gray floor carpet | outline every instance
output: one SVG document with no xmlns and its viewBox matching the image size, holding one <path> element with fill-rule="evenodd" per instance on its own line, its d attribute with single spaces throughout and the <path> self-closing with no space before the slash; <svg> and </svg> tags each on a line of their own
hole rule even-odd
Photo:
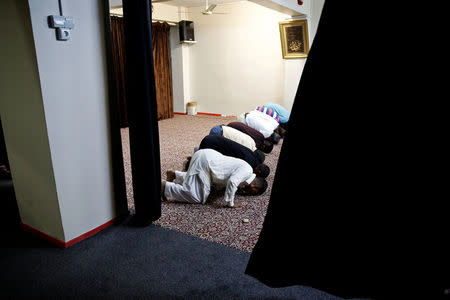
<svg viewBox="0 0 450 300">
<path fill-rule="evenodd" d="M 125 219 L 121 224 L 113 226 L 67 249 L 59 249 L 27 233 L 10 231 L 0 250 L 0 292 L 3 297 L 22 297 L 37 296 L 45 298 L 88 298 L 97 297 L 111 299 L 137 298 L 172 299 L 340 299 L 310 287 L 298 286 L 275 289 L 267 287 L 255 279 L 243 274 L 250 254 L 245 252 L 154 225 L 138 228 L 126 225 L 129 219 Z"/>
</svg>

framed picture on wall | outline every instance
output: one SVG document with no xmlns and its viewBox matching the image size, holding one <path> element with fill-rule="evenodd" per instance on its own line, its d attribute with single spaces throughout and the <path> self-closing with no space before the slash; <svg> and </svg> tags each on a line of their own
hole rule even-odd
<svg viewBox="0 0 450 300">
<path fill-rule="evenodd" d="M 284 59 L 288 59 L 305 58 L 308 56 L 309 48 L 308 33 L 307 20 L 295 20 L 293 21 L 287 21 L 279 22 L 280 35 L 281 39 L 282 53 Z"/>
</svg>

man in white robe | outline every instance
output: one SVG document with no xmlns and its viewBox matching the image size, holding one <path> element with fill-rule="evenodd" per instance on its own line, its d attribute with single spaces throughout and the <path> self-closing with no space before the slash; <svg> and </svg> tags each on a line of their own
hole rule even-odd
<svg viewBox="0 0 450 300">
<path fill-rule="evenodd" d="M 212 149 L 201 149 L 194 153 L 191 160 L 187 172 L 173 171 L 168 171 L 168 181 L 162 181 L 162 194 L 163 198 L 179 202 L 204 204 L 209 196 L 212 184 L 218 187 L 225 187 L 225 194 L 224 199 L 228 207 L 235 207 L 234 198 L 238 189 L 240 194 L 247 195 L 258 195 L 263 193 L 267 188 L 267 181 L 255 175 L 251 166 L 244 160 L 223 155 Z"/>
<path fill-rule="evenodd" d="M 263 134 L 265 138 L 267 138 L 272 135 L 274 131 L 279 125 L 277 121 L 275 119 L 268 115 L 259 111 L 253 110 L 255 111 L 251 111 L 246 115 L 245 119 L 245 123 L 249 126 L 259 131 Z"/>
</svg>

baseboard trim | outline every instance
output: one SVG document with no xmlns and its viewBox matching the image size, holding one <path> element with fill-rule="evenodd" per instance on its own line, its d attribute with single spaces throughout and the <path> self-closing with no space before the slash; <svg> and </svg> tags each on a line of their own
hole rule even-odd
<svg viewBox="0 0 450 300">
<path fill-rule="evenodd" d="M 25 231 L 29 232 L 38 237 L 48 241 L 49 242 L 61 248 L 66 248 L 65 246 L 65 242 L 62 241 L 58 239 L 40 231 L 41 230 L 36 229 L 33 227 L 22 222 L 21 221 L 20 226 L 24 231 Z"/>
<path fill-rule="evenodd" d="M 211 116 L 228 117 L 233 117 L 233 118 L 236 116 L 230 115 L 226 115 L 214 113 L 198 112 L 197 111 L 197 115 L 207 115 Z M 174 114 L 183 115 L 187 115 L 187 113 L 181 112 L 174 112 Z"/>
<path fill-rule="evenodd" d="M 212 113 L 198 112 L 197 113 L 198 115 L 202 115 L 215 116 L 223 116 L 220 114 Z"/>
<path fill-rule="evenodd" d="M 62 241 L 43 232 L 33 227 L 22 222 L 20 223 L 20 227 L 25 231 L 29 232 L 43 239 L 44 239 L 60 248 L 67 248 L 75 244 L 80 242 L 85 239 L 94 235 L 104 229 L 112 225 L 116 222 L 116 218 L 115 218 L 85 233 L 67 242 Z"/>
</svg>

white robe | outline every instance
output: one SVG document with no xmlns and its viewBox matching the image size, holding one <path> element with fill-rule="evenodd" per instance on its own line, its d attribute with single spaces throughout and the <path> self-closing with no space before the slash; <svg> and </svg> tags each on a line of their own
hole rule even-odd
<svg viewBox="0 0 450 300">
<path fill-rule="evenodd" d="M 225 187 L 225 194 L 224 199 L 228 206 L 234 206 L 234 198 L 238 185 L 243 182 L 251 183 L 256 176 L 253 172 L 253 170 L 249 164 L 243 160 L 237 158 L 226 156 L 212 149 L 201 149 L 194 153 L 187 172 L 175 172 L 176 178 L 173 182 L 167 182 L 165 187 L 164 194 L 166 198 L 174 201 L 190 203 L 205 203 L 210 193 L 211 185 L 214 184 L 220 187 Z"/>
<path fill-rule="evenodd" d="M 245 122 L 248 126 L 262 133 L 265 139 L 271 136 L 273 132 L 279 125 L 277 121 L 275 119 L 268 115 L 264 113 L 254 110 L 255 111 L 251 111 L 246 115 Z"/>
</svg>

